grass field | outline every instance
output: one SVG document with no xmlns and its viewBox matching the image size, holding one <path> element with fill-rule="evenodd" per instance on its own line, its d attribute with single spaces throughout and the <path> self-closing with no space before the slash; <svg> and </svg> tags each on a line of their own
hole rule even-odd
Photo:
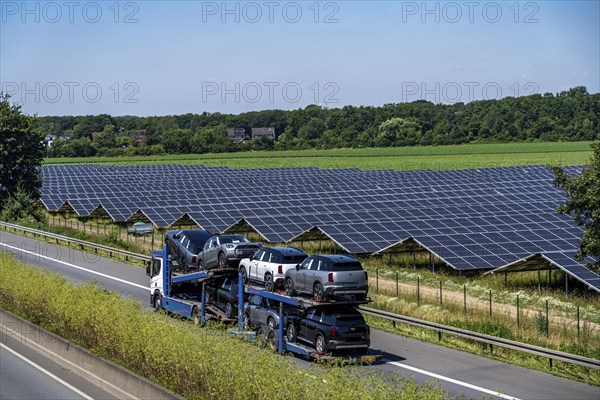
<svg viewBox="0 0 600 400">
<path fill-rule="evenodd" d="M 267 168 L 302 167 L 380 169 L 413 170 L 423 169 L 440 170 L 541 164 L 574 165 L 587 163 L 592 153 L 590 146 L 591 142 L 540 142 L 535 143 L 483 144 L 448 146 L 352 149 L 243 152 L 233 153 L 149 156 L 141 157 L 101 157 L 79 158 L 57 158 L 45 159 L 44 164 L 98 163 L 132 165 L 174 163 L 187 164 L 203 164 L 209 166 L 225 166 L 233 168 Z"/>
</svg>

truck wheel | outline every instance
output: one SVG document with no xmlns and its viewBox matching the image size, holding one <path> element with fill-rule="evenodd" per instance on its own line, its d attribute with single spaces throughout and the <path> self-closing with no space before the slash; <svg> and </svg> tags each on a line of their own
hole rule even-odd
<svg viewBox="0 0 600 400">
<path fill-rule="evenodd" d="M 233 318 L 233 307 L 231 303 L 227 302 L 225 305 L 225 314 L 226 318 L 231 319 Z"/>
<path fill-rule="evenodd" d="M 162 297 L 160 293 L 156 293 L 154 296 L 154 308 L 158 311 L 162 310 Z"/>
<path fill-rule="evenodd" d="M 242 275 L 243 279 L 243 283 L 246 284 L 248 283 L 248 278 L 246 268 L 242 266 L 239 270 L 239 274 Z"/>
<path fill-rule="evenodd" d="M 321 334 L 317 334 L 315 341 L 315 348 L 318 354 L 319 353 L 320 354 L 325 353 L 325 348 L 326 348 L 325 344 L 325 340 L 323 335 Z"/>
<path fill-rule="evenodd" d="M 286 278 L 285 281 L 285 287 L 286 295 L 291 297 L 292 296 L 296 295 L 295 294 L 294 286 L 292 281 L 291 278 Z"/>
<path fill-rule="evenodd" d="M 270 273 L 266 273 L 265 276 L 264 280 L 265 290 L 269 292 L 273 292 L 274 290 L 274 286 L 273 277 Z"/>
<path fill-rule="evenodd" d="M 224 253 L 220 253 L 219 256 L 219 268 L 226 268 L 227 266 L 226 258 Z"/>
<path fill-rule="evenodd" d="M 314 285 L 314 287 L 313 296 L 316 301 L 323 301 L 324 297 L 323 288 L 322 284 L 318 282 L 317 281 Z"/>
<path fill-rule="evenodd" d="M 287 341 L 291 343 L 295 343 L 296 339 L 295 325 L 291 322 L 287 325 L 286 336 Z"/>
<path fill-rule="evenodd" d="M 274 319 L 269 317 L 267 321 L 267 325 L 268 327 L 271 331 L 275 330 L 275 324 Z"/>
<path fill-rule="evenodd" d="M 199 313 L 198 308 L 197 306 L 194 306 L 191 313 L 194 324 L 199 325 L 201 321 Z"/>
<path fill-rule="evenodd" d="M 257 343 L 260 348 L 264 348 L 266 344 L 267 338 L 265 334 L 265 331 L 263 327 L 259 327 L 256 333 L 256 339 Z"/>
<path fill-rule="evenodd" d="M 278 342 L 277 337 L 274 331 L 270 331 L 268 334 L 267 341 L 267 345 L 270 350 L 276 353 L 278 352 Z"/>
</svg>

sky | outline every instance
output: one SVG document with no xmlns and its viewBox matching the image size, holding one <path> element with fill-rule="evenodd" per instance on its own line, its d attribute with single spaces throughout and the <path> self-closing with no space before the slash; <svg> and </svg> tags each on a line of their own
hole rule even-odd
<svg viewBox="0 0 600 400">
<path fill-rule="evenodd" d="M 210 1 L 83 1 L 30 2 L 0 0 L 0 91 L 11 95 L 11 101 L 21 104 L 25 113 L 41 115 L 80 115 L 99 114 L 148 116 L 207 112 L 236 113 L 269 109 L 298 109 L 314 103 L 328 108 L 408 102 L 422 99 L 446 104 L 550 92 L 557 93 L 576 86 L 586 86 L 591 94 L 600 92 L 600 1 L 332 1 L 254 1 L 234 2 Z"/>
</svg>

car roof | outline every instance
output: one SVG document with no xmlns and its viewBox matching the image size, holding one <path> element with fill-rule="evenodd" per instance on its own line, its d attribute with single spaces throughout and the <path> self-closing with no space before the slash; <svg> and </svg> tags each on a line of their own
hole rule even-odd
<svg viewBox="0 0 600 400">
<path fill-rule="evenodd" d="M 351 256 L 345 255 L 319 255 L 319 257 L 323 257 L 328 259 L 334 262 L 334 263 L 341 262 L 357 262 L 359 261 L 355 258 Z"/>
<path fill-rule="evenodd" d="M 288 256 L 293 255 L 305 255 L 307 254 L 303 251 L 299 249 L 292 247 L 275 247 L 271 249 L 281 252 L 283 254 Z"/>
</svg>

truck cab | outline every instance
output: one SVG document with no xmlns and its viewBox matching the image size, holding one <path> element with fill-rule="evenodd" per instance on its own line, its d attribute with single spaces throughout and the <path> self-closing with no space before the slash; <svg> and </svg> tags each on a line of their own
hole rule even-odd
<svg viewBox="0 0 600 400">
<path fill-rule="evenodd" d="M 152 259 L 149 264 L 146 268 L 146 273 L 150 278 L 150 304 L 157 309 L 162 309 L 162 297 L 164 296 L 163 279 L 163 258 L 155 255 Z"/>
</svg>

